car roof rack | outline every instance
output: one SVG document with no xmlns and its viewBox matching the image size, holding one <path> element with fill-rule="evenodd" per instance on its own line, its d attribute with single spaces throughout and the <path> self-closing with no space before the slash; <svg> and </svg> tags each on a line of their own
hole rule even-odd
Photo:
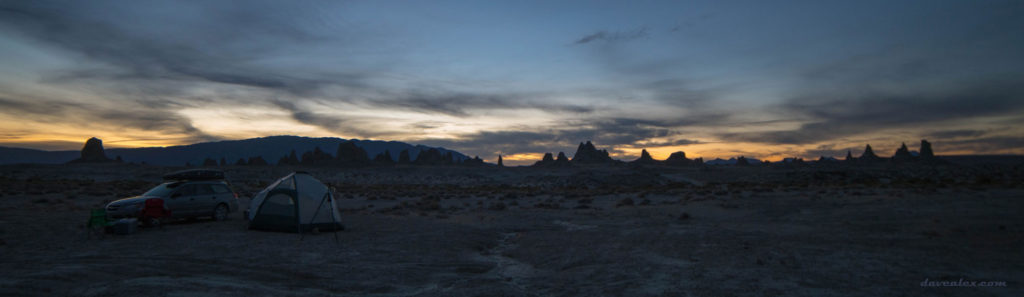
<svg viewBox="0 0 1024 297">
<path fill-rule="evenodd" d="M 164 175 L 162 179 L 170 181 L 193 181 L 216 180 L 221 180 L 225 179 L 224 172 L 219 170 L 205 169 L 190 169 L 169 173 Z"/>
</svg>

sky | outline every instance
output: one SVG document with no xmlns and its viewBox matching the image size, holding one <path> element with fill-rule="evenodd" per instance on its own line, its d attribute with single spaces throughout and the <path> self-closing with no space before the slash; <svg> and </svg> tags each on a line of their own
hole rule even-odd
<svg viewBox="0 0 1024 297">
<path fill-rule="evenodd" d="M 6 1 L 0 3 L 0 146 L 54 150 L 79 149 L 88 137 L 100 137 L 108 147 L 163 146 L 277 135 L 392 140 L 450 148 L 494 162 L 501 153 L 509 164 L 529 164 L 545 153 L 563 151 L 571 156 L 579 142 L 590 140 L 620 160 L 636 159 L 644 147 L 658 160 L 676 151 L 707 159 L 743 156 L 774 160 L 790 157 L 844 156 L 849 149 L 857 156 L 866 144 L 887 156 L 905 141 L 913 151 L 922 138 L 932 142 L 937 154 L 1024 154 L 1024 1 L 724 1 Z"/>
</svg>

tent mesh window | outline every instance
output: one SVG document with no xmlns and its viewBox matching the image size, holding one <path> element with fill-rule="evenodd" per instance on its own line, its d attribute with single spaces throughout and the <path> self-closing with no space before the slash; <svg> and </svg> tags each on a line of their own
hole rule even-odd
<svg viewBox="0 0 1024 297">
<path fill-rule="evenodd" d="M 295 211 L 295 205 L 291 196 L 281 194 L 277 194 L 267 198 L 262 207 L 259 213 L 268 215 L 294 217 Z"/>
</svg>

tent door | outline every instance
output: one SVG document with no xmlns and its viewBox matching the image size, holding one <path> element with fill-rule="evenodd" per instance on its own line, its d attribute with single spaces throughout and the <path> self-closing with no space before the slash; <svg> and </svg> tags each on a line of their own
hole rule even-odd
<svg viewBox="0 0 1024 297">
<path fill-rule="evenodd" d="M 293 190 L 285 190 L 275 190 L 268 193 L 264 201 L 260 206 L 251 224 L 251 228 L 258 229 L 276 230 L 283 231 L 294 232 L 298 226 L 298 211 L 296 195 Z"/>
</svg>

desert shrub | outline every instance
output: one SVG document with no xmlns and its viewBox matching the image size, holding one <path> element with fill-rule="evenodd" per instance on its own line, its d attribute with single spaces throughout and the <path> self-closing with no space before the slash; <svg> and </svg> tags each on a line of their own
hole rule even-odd
<svg viewBox="0 0 1024 297">
<path fill-rule="evenodd" d="M 534 205 L 535 208 L 548 209 L 560 209 L 560 205 L 552 203 L 546 203 L 542 202 Z"/>
<path fill-rule="evenodd" d="M 719 204 L 720 207 L 728 209 L 734 209 L 739 208 L 739 205 L 738 205 L 734 203 L 724 202 L 723 202 Z"/>
<path fill-rule="evenodd" d="M 440 206 L 439 201 L 430 199 L 422 199 L 417 203 L 417 207 L 421 210 L 430 211 L 439 210 Z"/>
<path fill-rule="evenodd" d="M 499 211 L 504 210 L 508 207 L 503 203 L 501 202 L 495 202 L 497 203 L 492 203 L 489 208 L 491 210 Z"/>
</svg>

